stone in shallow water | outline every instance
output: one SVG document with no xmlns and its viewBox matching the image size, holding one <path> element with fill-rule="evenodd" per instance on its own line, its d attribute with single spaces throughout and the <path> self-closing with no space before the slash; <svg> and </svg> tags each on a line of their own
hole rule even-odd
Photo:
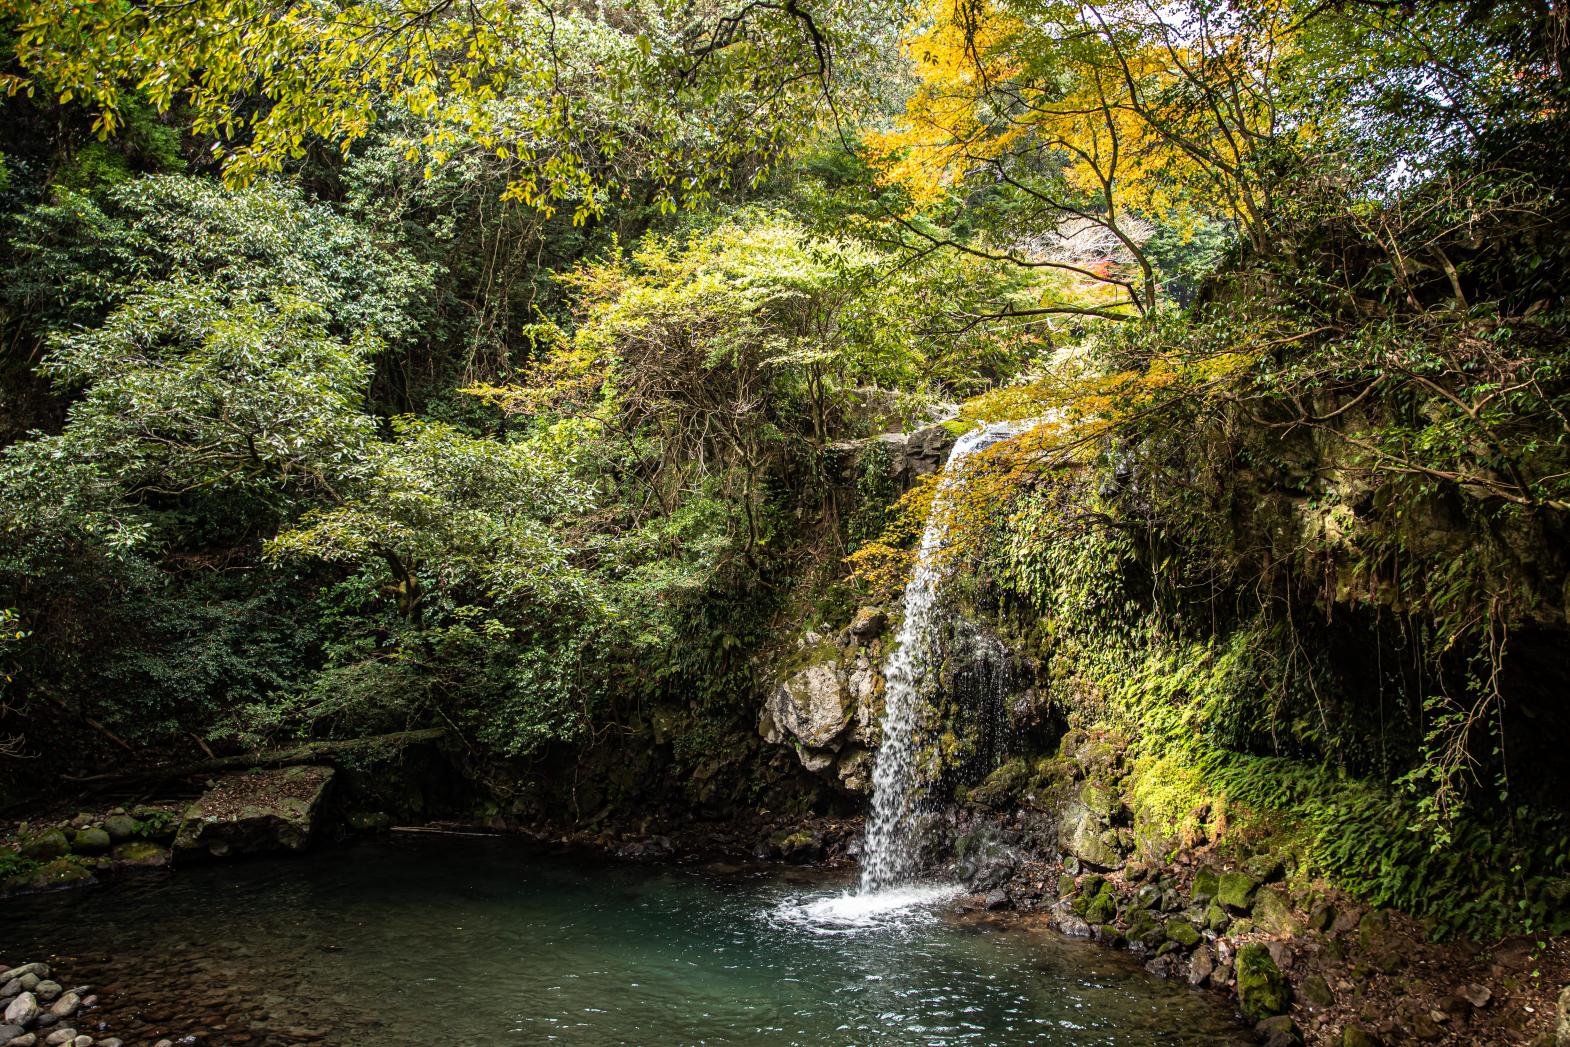
<svg viewBox="0 0 1570 1047">
<path fill-rule="evenodd" d="M 8 1025 L 27 1026 L 38 1014 L 40 1009 L 34 995 L 30 992 L 23 992 L 9 1004 L 3 1017 Z"/>
<path fill-rule="evenodd" d="M 306 849 L 314 833 L 317 813 L 335 774 L 331 767 L 300 766 L 223 777 L 187 810 L 173 846 L 182 857 L 242 855 Z"/>
<path fill-rule="evenodd" d="M 129 841 L 115 846 L 111 853 L 116 869 L 157 869 L 167 866 L 170 854 L 162 847 L 150 841 Z"/>
</svg>

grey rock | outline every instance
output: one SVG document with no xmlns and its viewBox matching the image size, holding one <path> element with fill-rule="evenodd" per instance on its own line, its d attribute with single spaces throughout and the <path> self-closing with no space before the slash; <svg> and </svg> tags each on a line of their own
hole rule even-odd
<svg viewBox="0 0 1570 1047">
<path fill-rule="evenodd" d="M 1202 945 L 1193 952 L 1190 962 L 1188 977 L 1188 981 L 1191 985 L 1198 986 L 1205 984 L 1214 969 L 1214 958 L 1208 946 Z"/>
<path fill-rule="evenodd" d="M 54 1014 L 46 1010 L 40 1013 L 36 1020 L 36 1026 L 40 1029 L 48 1028 L 58 1024 L 61 1020 L 60 1016 Z"/>
<path fill-rule="evenodd" d="M 215 857 L 305 850 L 317 828 L 317 815 L 336 773 L 332 767 L 295 766 L 221 778 L 199 799 L 187 808 L 174 843 L 175 851 L 185 858 Z"/>
<path fill-rule="evenodd" d="M 4 1020 L 8 1025 L 27 1026 L 38 1014 L 40 1009 L 34 995 L 30 992 L 23 992 L 8 1005 L 4 1014 Z"/>
<path fill-rule="evenodd" d="M 98 1047 L 123 1047 L 123 1041 L 117 1037 L 110 1037 L 98 1042 Z"/>
<path fill-rule="evenodd" d="M 93 1047 L 94 1043 L 94 1039 L 90 1035 L 80 1034 L 72 1041 L 72 1047 Z"/>
<path fill-rule="evenodd" d="M 0 1044 L 8 1044 L 14 1038 L 23 1034 L 25 1030 L 22 1026 L 13 1024 L 0 1025 Z"/>
<path fill-rule="evenodd" d="M 73 1041 L 76 1036 L 76 1030 L 69 1028 L 61 1028 L 51 1033 L 45 1037 L 44 1043 L 53 1047 Z"/>
<path fill-rule="evenodd" d="M 0 985 L 0 997 L 8 997 L 13 998 L 18 995 L 23 991 L 20 980 L 16 978 L 13 978 Z"/>
<path fill-rule="evenodd" d="M 863 607 L 858 610 L 849 627 L 849 632 L 859 640 L 870 640 L 880 635 L 887 629 L 888 621 L 886 612 L 876 607 Z"/>
<path fill-rule="evenodd" d="M 1255 1025 L 1255 1034 L 1268 1047 L 1302 1047 L 1303 1041 L 1301 1032 L 1291 1018 L 1285 1014 L 1264 1019 Z"/>
<path fill-rule="evenodd" d="M 1281 887 L 1270 886 L 1260 888 L 1254 898 L 1252 917 L 1258 927 L 1266 932 L 1287 937 L 1298 937 L 1304 933 L 1305 927 L 1295 914 L 1286 892 Z"/>
<path fill-rule="evenodd" d="M 39 982 L 34 989 L 36 996 L 42 1001 L 46 1002 L 55 1000 L 64 990 L 60 984 L 51 980 L 45 980 Z"/>
<path fill-rule="evenodd" d="M 1297 995 L 1313 1009 L 1324 1009 L 1334 1005 L 1335 995 L 1325 978 L 1318 974 L 1311 973 L 1302 978 L 1297 987 Z"/>
<path fill-rule="evenodd" d="M 23 991 L 32 992 L 42 983 L 42 979 L 36 974 L 29 973 L 22 976 L 18 981 Z"/>
<path fill-rule="evenodd" d="M 1480 984 L 1473 983 L 1465 986 L 1462 991 L 1462 995 L 1473 1007 L 1480 1008 L 1486 1007 L 1492 998 L 1492 992 L 1488 987 Z"/>
<path fill-rule="evenodd" d="M 5 1042 L 6 1047 L 35 1047 L 38 1041 L 36 1034 L 30 1032 L 26 1032 Z"/>
<path fill-rule="evenodd" d="M 136 831 L 136 821 L 128 815 L 121 814 L 110 816 L 104 820 L 103 827 L 113 842 L 121 842 L 132 837 Z"/>
<path fill-rule="evenodd" d="M 834 744 L 849 728 L 856 707 L 844 674 L 835 662 L 825 661 L 807 667 L 785 678 L 772 692 L 766 702 L 765 713 L 777 730 L 771 733 L 791 737 L 807 749 L 824 749 Z"/>
<path fill-rule="evenodd" d="M 1011 908 L 1012 902 L 1007 893 L 1001 888 L 996 888 L 986 895 L 984 903 L 987 910 L 996 911 Z"/>
<path fill-rule="evenodd" d="M 63 994 L 49 1008 L 50 1012 L 61 1018 L 67 1018 L 74 1014 L 80 1006 L 81 998 L 78 993 L 71 991 Z"/>
</svg>

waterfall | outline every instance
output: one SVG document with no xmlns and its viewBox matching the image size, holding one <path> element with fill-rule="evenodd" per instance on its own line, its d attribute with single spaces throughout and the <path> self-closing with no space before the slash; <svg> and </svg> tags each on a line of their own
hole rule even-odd
<svg viewBox="0 0 1570 1047">
<path fill-rule="evenodd" d="M 918 801 L 915 735 L 923 699 L 930 693 L 939 665 L 938 628 L 943 619 L 939 598 L 946 571 L 941 555 L 949 539 L 946 517 L 950 491 L 961 479 L 965 460 L 973 453 L 1013 436 L 1019 429 L 1011 423 L 999 423 L 970 432 L 958 440 L 950 454 L 932 504 L 919 547 L 916 566 L 904 592 L 904 617 L 885 668 L 885 714 L 873 772 L 873 798 L 863 842 L 860 889 L 863 894 L 885 890 L 910 880 L 917 869 L 915 822 Z"/>
</svg>

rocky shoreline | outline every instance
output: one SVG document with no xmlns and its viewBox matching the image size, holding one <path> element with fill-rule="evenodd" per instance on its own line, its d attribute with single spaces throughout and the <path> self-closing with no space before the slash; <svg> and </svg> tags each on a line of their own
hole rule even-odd
<svg viewBox="0 0 1570 1047">
<path fill-rule="evenodd" d="M 1265 854 L 1238 861 L 1206 846 L 1182 849 L 1168 862 L 1123 861 L 1117 869 L 1099 868 L 1072 854 L 1041 847 L 1028 827 L 957 808 L 933 823 L 935 865 L 973 891 L 957 908 L 995 922 L 1036 926 L 1140 955 L 1151 973 L 1225 995 L 1268 1046 L 1393 1047 L 1408 1044 L 1570 1047 L 1570 955 L 1563 942 L 1510 939 L 1494 943 L 1428 943 L 1421 927 L 1395 913 L 1369 909 L 1330 889 L 1296 883 L 1280 862 Z M 21 893 L 93 884 L 99 876 L 161 871 L 186 862 L 301 851 L 323 832 L 317 814 L 332 771 L 293 768 L 217 782 L 195 803 L 80 813 L 65 822 L 13 826 L 13 853 L 33 860 L 33 868 L 4 880 L 5 889 Z M 515 834 L 558 849 L 592 851 L 625 861 L 743 860 L 844 867 L 853 863 L 861 829 L 859 819 L 763 816 L 743 822 L 658 824 L 569 829 L 492 816 L 400 827 L 403 832 Z M 44 1016 L 68 994 L 40 994 L 48 969 L 35 965 L 6 972 L 0 999 L 22 1016 L 28 991 Z M 75 1038 L 47 1039 L 63 1015 L 0 1043 L 64 1045 Z M 375 833 L 389 829 L 388 819 L 345 820 L 344 832 Z M 73 990 L 77 1007 L 97 1004 L 84 988 Z M 101 1047 L 119 1042 L 78 1033 Z"/>
<path fill-rule="evenodd" d="M 52 979 L 50 966 L 39 962 L 31 962 L 0 970 L 0 1047 L 123 1047 L 123 1040 L 111 1035 L 96 1036 L 84 1031 L 99 1001 L 90 986 L 83 985 L 68 989 L 59 982 Z M 162 1040 L 154 1047 L 173 1047 L 172 1041 Z M 94 1023 L 95 1031 L 104 1034 L 103 1023 Z"/>
</svg>

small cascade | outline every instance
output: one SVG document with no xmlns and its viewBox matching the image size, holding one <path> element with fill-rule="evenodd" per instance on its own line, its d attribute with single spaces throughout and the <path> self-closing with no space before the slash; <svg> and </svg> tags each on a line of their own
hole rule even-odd
<svg viewBox="0 0 1570 1047">
<path fill-rule="evenodd" d="M 916 779 L 916 735 L 922 702 L 932 689 L 939 666 L 939 627 L 942 623 L 941 590 L 947 571 L 941 555 L 949 540 L 947 521 L 948 494 L 961 479 L 967 457 L 1016 434 L 1018 427 L 1010 423 L 999 423 L 970 432 L 956 442 L 945 466 L 920 543 L 916 567 L 904 593 L 904 617 L 885 670 L 885 713 L 882 723 L 882 739 L 875 758 L 872 801 L 862 849 L 861 894 L 884 891 L 908 882 L 916 871 L 918 783 Z"/>
</svg>

